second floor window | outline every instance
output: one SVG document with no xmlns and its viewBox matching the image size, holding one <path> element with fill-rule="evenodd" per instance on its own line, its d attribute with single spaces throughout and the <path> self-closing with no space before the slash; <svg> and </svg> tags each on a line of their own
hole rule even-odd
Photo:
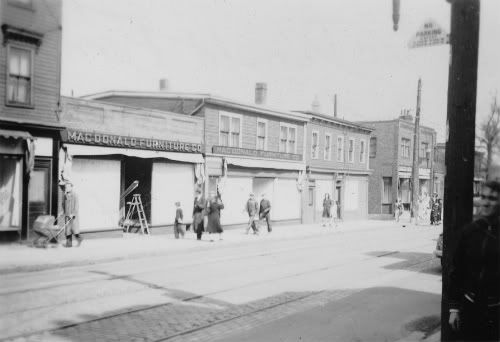
<svg viewBox="0 0 500 342">
<path fill-rule="evenodd" d="M 375 137 L 371 137 L 370 140 L 370 153 L 369 157 L 371 158 L 375 158 L 376 157 L 377 149 L 377 138 Z"/>
<path fill-rule="evenodd" d="M 266 148 L 266 130 L 267 132 L 266 126 L 266 122 L 264 121 L 258 120 L 257 123 L 257 149 L 260 150 L 265 150 Z"/>
<path fill-rule="evenodd" d="M 360 143 L 360 153 L 359 162 L 363 164 L 364 162 L 365 164 L 365 157 L 366 153 L 365 149 L 366 149 L 365 145 L 365 141 L 363 140 L 361 140 Z"/>
<path fill-rule="evenodd" d="M 7 103 L 13 105 L 32 105 L 32 55 L 33 57 L 32 50 L 28 49 L 18 48 L 13 46 L 9 46 L 8 51 L 8 64 L 7 87 Z"/>
<path fill-rule="evenodd" d="M 348 159 L 349 162 L 352 163 L 354 162 L 354 139 L 350 138 L 349 141 Z"/>
<path fill-rule="evenodd" d="M 289 153 L 296 153 L 296 127 L 287 125 L 281 124 L 280 129 L 280 139 L 279 150 L 280 152 Z"/>
<path fill-rule="evenodd" d="M 220 117 L 220 140 L 219 142 L 221 146 L 241 147 L 240 131 L 241 121 L 241 117 L 236 116 L 232 116 L 221 114 Z"/>
<path fill-rule="evenodd" d="M 312 159 L 318 159 L 319 155 L 319 143 L 318 132 L 312 132 L 312 136 L 311 155 Z"/>
<path fill-rule="evenodd" d="M 325 141 L 324 158 L 326 160 L 331 160 L 331 135 L 327 134 L 325 136 Z"/>
<path fill-rule="evenodd" d="M 404 138 L 402 138 L 401 143 L 401 157 L 406 158 L 410 158 L 410 139 Z"/>
<path fill-rule="evenodd" d="M 337 161 L 342 162 L 344 161 L 344 138 L 341 136 L 340 135 L 337 139 Z"/>
<path fill-rule="evenodd" d="M 426 159 L 427 157 L 428 143 L 426 142 L 422 142 L 421 145 L 420 154 L 420 158 L 422 158 Z"/>
</svg>

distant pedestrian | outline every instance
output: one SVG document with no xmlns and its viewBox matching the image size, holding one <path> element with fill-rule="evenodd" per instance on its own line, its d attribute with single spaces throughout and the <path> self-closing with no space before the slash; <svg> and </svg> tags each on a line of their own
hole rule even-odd
<svg viewBox="0 0 500 342">
<path fill-rule="evenodd" d="M 64 213 L 64 220 L 66 225 L 65 229 L 66 239 L 66 243 L 65 247 L 72 247 L 72 236 L 74 235 L 76 239 L 77 243 L 76 247 L 80 246 L 83 239 L 80 235 L 79 222 L 79 204 L 78 197 L 73 189 L 73 184 L 69 181 L 64 183 L 63 188 L 64 188 L 64 192 L 62 204 Z"/>
<path fill-rule="evenodd" d="M 338 202 L 336 201 L 332 201 L 331 212 L 331 216 L 329 224 L 331 227 L 333 223 L 334 228 L 337 228 L 338 224 L 338 218 L 337 214 L 338 210 Z"/>
<path fill-rule="evenodd" d="M 258 224 L 257 226 L 258 220 L 257 216 L 258 214 L 258 210 L 259 206 L 257 201 L 255 199 L 255 194 L 251 193 L 248 200 L 247 201 L 245 208 L 245 210 L 248 214 L 249 218 L 248 224 L 246 230 L 246 234 L 248 234 L 250 229 L 251 227 L 254 233 L 254 234 L 258 234 Z"/>
<path fill-rule="evenodd" d="M 333 203 L 330 197 L 330 194 L 326 193 L 324 195 L 323 203 L 322 222 L 322 226 L 326 226 L 327 223 L 331 223 L 332 211 L 331 213 Z"/>
<path fill-rule="evenodd" d="M 399 222 L 400 216 L 402 215 L 404 207 L 403 209 L 403 206 L 402 201 L 399 199 L 397 199 L 395 203 L 395 216 L 396 222 Z"/>
<path fill-rule="evenodd" d="M 271 205 L 270 201 L 267 199 L 266 194 L 262 194 L 262 198 L 260 202 L 259 211 L 259 218 L 260 220 L 264 219 L 266 220 L 267 228 L 269 233 L 272 232 L 271 221 L 270 215 Z"/>
<path fill-rule="evenodd" d="M 201 240 L 204 229 L 204 220 L 205 210 L 206 204 L 201 192 L 201 189 L 196 189 L 195 196 L 193 208 L 193 224 L 192 222 L 193 231 L 197 236 L 197 240 Z"/>
<path fill-rule="evenodd" d="M 179 239 L 179 236 L 184 239 L 185 231 L 185 225 L 183 221 L 183 211 L 181 207 L 181 203 L 179 202 L 175 202 L 176 210 L 176 212 L 174 224 L 174 234 L 176 239 Z"/>
<path fill-rule="evenodd" d="M 222 226 L 220 222 L 220 217 L 221 213 L 220 212 L 224 207 L 220 195 L 215 193 L 216 192 L 211 192 L 206 208 L 207 214 L 207 230 L 209 234 L 214 234 L 219 233 L 219 240 L 222 240 L 222 236 L 223 230 Z M 210 241 L 213 241 L 213 238 L 211 236 Z"/>
</svg>

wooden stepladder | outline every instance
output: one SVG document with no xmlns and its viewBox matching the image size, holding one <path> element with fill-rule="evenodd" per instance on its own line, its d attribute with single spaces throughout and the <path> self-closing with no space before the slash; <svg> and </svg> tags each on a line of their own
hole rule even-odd
<svg viewBox="0 0 500 342">
<path fill-rule="evenodd" d="M 150 232 L 146 217 L 141 199 L 140 194 L 134 194 L 131 202 L 126 202 L 129 206 L 126 217 L 124 223 L 124 232 L 129 233 L 131 228 L 134 226 L 133 222 L 133 218 L 135 214 L 137 214 L 139 222 L 141 234 L 150 234 Z"/>
</svg>

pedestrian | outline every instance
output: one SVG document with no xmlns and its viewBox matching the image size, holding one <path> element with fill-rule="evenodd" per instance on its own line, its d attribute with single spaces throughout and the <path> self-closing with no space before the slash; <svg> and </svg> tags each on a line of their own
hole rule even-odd
<svg viewBox="0 0 500 342">
<path fill-rule="evenodd" d="M 65 230 L 66 239 L 66 243 L 65 247 L 72 247 L 72 236 L 74 235 L 77 242 L 76 247 L 80 246 L 83 239 L 80 235 L 79 222 L 79 208 L 78 197 L 73 188 L 73 184 L 67 180 L 64 184 L 64 192 L 62 204 L 64 213 L 64 220 L 66 225 Z"/>
<path fill-rule="evenodd" d="M 220 212 L 224 207 L 222 202 L 221 197 L 218 193 L 211 192 L 207 204 L 206 208 L 207 212 L 207 230 L 209 234 L 213 234 L 218 233 L 219 235 L 219 240 L 222 240 L 222 236 L 223 230 L 222 226 L 220 222 Z M 211 236 L 210 241 L 213 242 L 213 238 Z"/>
<path fill-rule="evenodd" d="M 181 207 L 181 203 L 179 202 L 175 202 L 176 210 L 176 212 L 174 224 L 174 234 L 176 239 L 179 239 L 179 236 L 184 239 L 185 231 L 185 226 L 183 220 L 183 211 Z"/>
<path fill-rule="evenodd" d="M 440 219 L 439 220 L 440 207 L 439 198 L 438 200 L 437 194 L 433 194 L 433 195 L 430 202 L 431 210 L 430 217 L 430 221 L 431 225 L 435 225 L 439 223 Z"/>
<path fill-rule="evenodd" d="M 250 193 L 249 198 L 246 203 L 245 210 L 248 214 L 249 218 L 248 224 L 246 230 L 246 234 L 248 234 L 251 227 L 255 235 L 259 233 L 257 224 L 258 220 L 257 219 L 258 209 L 259 205 L 255 199 L 255 195 L 252 193 Z"/>
<path fill-rule="evenodd" d="M 337 214 L 338 208 L 338 202 L 336 201 L 332 201 L 332 205 L 330 210 L 331 214 L 331 216 L 329 224 L 331 227 L 333 223 L 334 228 L 337 228 L 338 224 L 338 218 Z"/>
<path fill-rule="evenodd" d="M 466 226 L 461 230 L 457 247 L 454 251 L 449 275 L 450 279 L 449 290 L 449 323 L 453 331 L 458 332 L 457 338 L 467 341 L 498 341 L 500 337 L 499 333 L 500 307 L 500 257 L 499 238 L 500 194 L 500 181 L 488 181 L 483 186 L 481 198 L 481 217 Z"/>
<path fill-rule="evenodd" d="M 396 222 L 399 222 L 400 216 L 402 215 L 403 209 L 403 205 L 400 199 L 397 199 L 395 203 L 395 214 Z"/>
<path fill-rule="evenodd" d="M 267 226 L 268 232 L 272 232 L 271 221 L 270 216 L 271 204 L 269 200 L 267 199 L 266 194 L 262 194 L 262 198 L 260 202 L 259 211 L 259 219 L 261 220 L 265 218 Z"/>
<path fill-rule="evenodd" d="M 322 222 L 322 227 L 326 226 L 326 222 L 331 223 L 331 219 L 332 215 L 331 210 L 332 205 L 332 201 L 329 194 L 325 192 L 323 202 Z"/>
<path fill-rule="evenodd" d="M 206 205 L 205 200 L 202 195 L 201 189 L 197 188 L 195 192 L 195 196 L 193 208 L 193 221 L 192 225 L 193 229 L 193 233 L 195 233 L 197 237 L 197 240 L 201 240 L 204 229 L 204 221 L 205 209 Z"/>
</svg>

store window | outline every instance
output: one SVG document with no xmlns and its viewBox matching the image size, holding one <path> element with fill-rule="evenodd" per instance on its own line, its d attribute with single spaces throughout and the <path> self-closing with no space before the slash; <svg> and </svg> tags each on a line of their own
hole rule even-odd
<svg viewBox="0 0 500 342">
<path fill-rule="evenodd" d="M 366 141 L 362 140 L 360 142 L 360 149 L 359 162 L 363 164 L 365 163 L 366 155 L 366 151 L 365 142 Z"/>
<path fill-rule="evenodd" d="M 410 158 L 410 139 L 404 138 L 402 138 L 401 141 L 401 157 L 406 158 Z"/>
<path fill-rule="evenodd" d="M 392 177 L 383 177 L 383 192 L 382 203 L 385 204 L 391 204 L 392 202 Z"/>
<path fill-rule="evenodd" d="M 32 105 L 32 94 L 33 62 L 32 60 L 33 56 L 33 50 L 28 48 L 23 48 L 11 45 L 8 45 L 8 64 L 7 87 L 7 105 L 30 106 Z"/>
<path fill-rule="evenodd" d="M 329 134 L 325 134 L 325 141 L 324 156 L 324 160 L 331 160 L 331 135 Z"/>
<path fill-rule="evenodd" d="M 317 131 L 313 131 L 312 134 L 311 153 L 311 158 L 314 159 L 318 159 L 319 155 L 319 135 Z"/>
<path fill-rule="evenodd" d="M 337 161 L 342 162 L 344 161 L 344 138 L 343 136 L 339 136 L 338 138 L 337 136 Z"/>
<path fill-rule="evenodd" d="M 0 231 L 13 230 L 20 230 L 21 220 L 22 183 L 22 165 L 20 157 L 9 156 L 0 156 L 0 163 L 2 167 L 0 167 Z"/>
<path fill-rule="evenodd" d="M 354 140 L 353 138 L 349 138 L 348 161 L 350 163 L 354 163 Z"/>
<path fill-rule="evenodd" d="M 281 123 L 280 126 L 280 139 L 279 150 L 280 152 L 289 153 L 296 153 L 296 127 L 292 125 L 289 125 Z"/>
<path fill-rule="evenodd" d="M 257 137 L 256 148 L 259 150 L 266 150 L 267 148 L 267 121 L 258 118 L 257 123 Z"/>
<path fill-rule="evenodd" d="M 239 115 L 226 113 L 222 114 L 221 112 L 220 117 L 219 144 L 222 146 L 241 147 L 241 129 L 242 117 Z"/>
</svg>

